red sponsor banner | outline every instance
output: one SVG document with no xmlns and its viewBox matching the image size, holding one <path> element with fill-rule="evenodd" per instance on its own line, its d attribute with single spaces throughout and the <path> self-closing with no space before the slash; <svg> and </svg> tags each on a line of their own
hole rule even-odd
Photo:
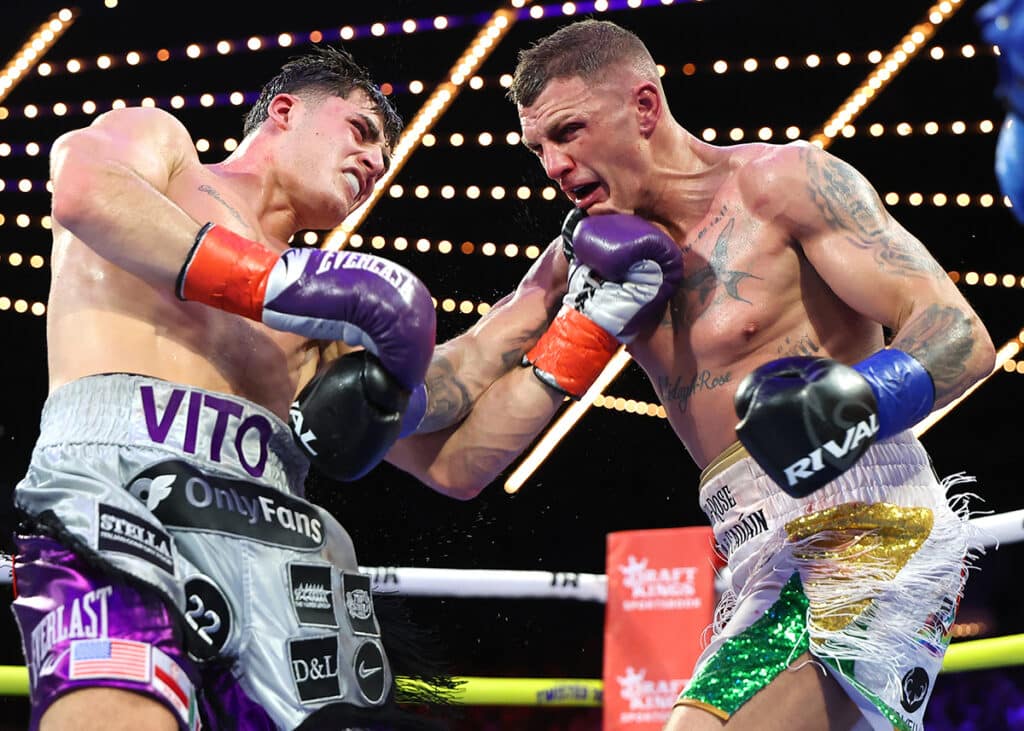
<svg viewBox="0 0 1024 731">
<path fill-rule="evenodd" d="M 689 679 L 702 649 L 702 637 L 714 618 L 714 568 L 718 563 L 714 553 L 712 532 L 709 527 L 680 528 L 616 532 L 608 535 L 606 572 L 608 583 L 604 644 L 603 681 L 603 727 L 605 731 L 641 731 L 661 729 L 670 714 L 672 706 Z"/>
</svg>

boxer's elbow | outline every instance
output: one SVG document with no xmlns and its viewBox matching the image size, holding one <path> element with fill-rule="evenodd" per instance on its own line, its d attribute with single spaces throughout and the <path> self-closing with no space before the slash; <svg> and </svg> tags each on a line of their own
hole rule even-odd
<svg viewBox="0 0 1024 731">
<path fill-rule="evenodd" d="M 435 491 L 461 501 L 468 501 L 478 496 L 490 481 L 487 476 L 471 469 L 458 455 L 454 456 L 438 448 L 437 439 L 438 435 L 428 434 L 406 438 L 399 441 L 386 456 L 386 461 L 410 475 L 423 484 Z"/>
<path fill-rule="evenodd" d="M 436 491 L 460 501 L 468 501 L 476 498 L 491 481 L 492 477 L 488 475 L 482 475 L 471 470 L 459 469 L 449 464 L 434 465 L 421 480 Z"/>
<path fill-rule="evenodd" d="M 88 149 L 87 140 L 81 135 L 69 135 L 59 139 L 54 146 L 51 165 L 52 193 L 51 211 L 53 217 L 61 226 L 80 236 L 83 229 L 88 229 L 108 216 L 113 209 L 106 197 L 111 190 L 110 172 L 106 170 L 104 161 Z"/>
<path fill-rule="evenodd" d="M 984 324 L 976 316 L 974 326 L 977 335 L 974 340 L 973 349 L 973 374 L 975 382 L 989 376 L 995 367 L 997 353 L 990 335 Z"/>
</svg>

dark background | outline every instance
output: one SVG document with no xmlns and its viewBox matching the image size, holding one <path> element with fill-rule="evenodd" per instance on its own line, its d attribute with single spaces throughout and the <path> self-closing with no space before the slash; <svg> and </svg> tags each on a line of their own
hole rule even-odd
<svg viewBox="0 0 1024 731">
<path fill-rule="evenodd" d="M 0 141 L 11 145 L 11 155 L 1 158 L 0 297 L 46 302 L 50 269 L 10 264 L 10 253 L 49 255 L 50 242 L 39 220 L 49 212 L 46 152 L 55 136 L 92 120 L 78 109 L 90 97 L 103 112 L 118 97 L 134 104 L 151 95 L 166 109 L 169 96 L 242 91 L 253 96 L 285 59 L 308 46 L 308 33 L 354 25 L 361 36 L 345 44 L 381 81 L 393 83 L 395 103 L 407 121 L 445 76 L 492 10 L 506 5 L 492 0 L 379 0 L 373 3 L 128 2 L 109 10 L 99 2 L 82 2 L 77 21 L 46 57 L 58 70 L 47 78 L 32 71 L 2 104 L 10 113 L 0 121 Z M 433 493 L 386 464 L 355 485 L 310 481 L 310 496 L 332 510 L 354 536 L 361 565 L 551 570 L 604 573 L 605 534 L 617 530 L 707 524 L 695 501 L 698 471 L 663 419 L 592 408 L 516 497 L 504 494 L 499 480 L 475 500 L 463 504 Z M 728 129 L 742 127 L 747 142 L 762 125 L 778 130 L 792 124 L 808 139 L 873 69 L 865 54 L 874 49 L 887 53 L 927 12 L 930 3 L 914 0 L 833 3 L 816 0 L 725 0 L 667 5 L 646 0 L 639 9 L 620 8 L 600 15 L 638 32 L 667 71 L 663 79 L 674 116 L 692 132 L 714 127 L 722 144 Z M 479 254 L 482 242 L 544 245 L 556 232 L 569 203 L 536 195 L 547 182 L 531 154 L 502 140 L 519 125 L 497 77 L 513 70 L 516 51 L 567 22 L 554 4 L 542 20 L 522 19 L 478 71 L 486 84 L 479 92 L 466 88 L 434 128 L 439 144 L 417 150 L 395 180 L 408 191 L 400 198 L 383 197 L 359 230 L 365 238 L 379 233 L 390 243 L 379 252 L 417 271 L 437 298 L 491 303 L 514 286 L 531 260 Z M 999 193 L 992 166 L 997 135 L 976 132 L 981 120 L 1002 121 L 1002 108 L 993 98 L 995 59 L 982 44 L 973 17 L 981 2 L 969 0 L 855 122 L 857 136 L 837 139 L 829 150 L 861 169 L 882 193 L 967 194 Z M 418 599 L 412 602 L 416 618 L 440 628 L 457 672 L 465 675 L 600 677 L 603 606 L 567 601 Z M 961 285 L 1000 347 L 1017 336 L 1024 324 L 1022 230 L 1004 207 L 893 204 L 891 211 L 950 271 L 1017 276 L 1016 288 Z M 923 437 L 941 475 L 963 471 L 977 476 L 981 510 L 1002 512 L 1024 508 L 1018 477 L 1021 374 L 1000 372 Z M 0 310 L 0 331 L 7 355 L 0 359 L 0 486 L 7 493 L 25 470 L 46 391 L 45 317 Z M 1017 728 L 1004 708 L 1020 703 L 1024 682 L 1017 670 L 943 676 L 930 712 L 931 728 Z M 962 606 L 961 621 L 982 623 L 984 637 L 1024 632 L 1017 568 L 1024 558 L 1020 545 L 1006 545 L 979 560 Z M 594 728 L 600 719 L 597 710 L 479 711 L 468 712 L 466 728 Z M 222 140 L 240 137 L 244 107 L 223 105 L 172 110 L 197 137 L 211 140 L 206 163 L 225 157 Z M 0 57 L 5 63 L 59 4 L 5 2 L 0 10 Z M 185 45 L 299 33 L 294 47 L 185 59 Z M 372 36 L 365 30 L 370 22 L 430 18 L 443 13 L 453 17 L 449 30 Z M 608 390 L 612 395 L 652 402 L 655 394 L 634 364 Z M 398 236 L 454 241 L 456 253 L 398 251 L 390 244 Z M 467 329 L 475 316 L 438 311 L 439 339 Z M 122 58 L 129 49 L 144 53 L 144 63 L 97 71 L 93 62 L 102 53 Z M 3 663 L 21 663 L 15 627 L 3 611 Z M 531 200 L 491 200 L 485 193 L 494 185 L 533 188 Z M 0 710 L 16 728 L 23 722 L 24 699 L 5 699 Z M 63 62 L 83 58 L 88 69 L 69 75 Z M 432 196 L 420 201 L 408 192 L 419 183 L 430 187 Z M 822 56 L 822 66 L 810 70 L 801 60 L 810 52 Z M 48 111 L 60 100 L 73 112 L 59 118 Z M 885 125 L 886 134 L 876 138 L 865 133 L 874 121 Z M 969 132 L 957 136 L 948 131 L 953 121 L 964 120 Z M 411 80 L 421 80 L 428 91 L 415 95 L 406 91 Z M 485 130 L 498 140 L 486 148 L 474 141 Z M 469 184 L 486 191 L 477 201 L 462 194 Z M 892 133 L 898 121 L 914 126 L 909 137 Z M 436 194 L 445 183 L 459 191 L 450 201 Z M 10 535 L 10 501 L 5 498 L 3 535 Z M 959 50 L 966 43 L 978 44 L 977 55 L 966 59 Z M 780 54 L 792 58 L 788 71 L 771 66 Z M 751 56 L 761 62 L 754 74 L 739 68 Z M 456 131 L 468 138 L 458 149 L 446 141 Z M 463 240 L 478 245 L 472 255 L 457 253 Z M 711 72 L 717 59 L 729 61 L 727 74 Z M 947 51 L 939 62 L 927 54 L 936 44 Z M 153 59 L 160 47 L 172 51 L 168 63 Z M 28 103 L 42 109 L 38 119 L 24 117 Z M 19 179 L 33 180 L 32 192 L 17 192 Z M 974 715 L 980 722 L 960 727 L 954 719 Z M 842 50 L 853 55 L 847 67 L 834 60 Z M 937 135 L 921 131 L 927 121 L 940 123 Z M 14 222 L 19 212 L 31 216 L 28 228 Z M 40 155 L 25 153 L 29 142 L 39 143 Z M 692 77 L 681 73 L 686 62 L 697 66 Z"/>
</svg>

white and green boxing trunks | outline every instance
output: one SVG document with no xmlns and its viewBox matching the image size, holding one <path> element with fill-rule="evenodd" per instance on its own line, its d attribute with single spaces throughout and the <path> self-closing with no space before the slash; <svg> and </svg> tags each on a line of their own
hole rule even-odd
<svg viewBox="0 0 1024 731">
<path fill-rule="evenodd" d="M 946 500 L 949 486 L 969 479 L 959 474 L 939 483 L 925 449 L 909 431 L 873 445 L 852 468 L 810 496 L 797 500 L 780 490 L 738 443 L 711 463 L 701 476 L 700 503 L 711 522 L 719 549 L 727 561 L 732 577 L 717 610 L 714 633 L 677 705 L 694 705 L 726 720 L 805 652 L 826 666 L 864 715 L 856 729 L 921 731 L 926 706 L 943 660 L 970 559 L 969 540 L 972 529 L 967 520 L 965 498 Z"/>
</svg>

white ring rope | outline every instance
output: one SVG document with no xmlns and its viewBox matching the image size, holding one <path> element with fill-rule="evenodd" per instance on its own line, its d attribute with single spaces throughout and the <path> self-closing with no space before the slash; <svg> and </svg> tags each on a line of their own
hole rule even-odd
<svg viewBox="0 0 1024 731">
<path fill-rule="evenodd" d="M 605 602 L 607 597 L 607 576 L 600 574 L 527 570 L 503 570 L 361 566 L 360 571 L 370 576 L 373 590 L 380 592 L 393 592 L 408 596 L 436 596 L 494 598 L 545 598 Z M 973 547 L 984 548 L 1024 541 L 1024 509 L 971 519 L 971 525 L 978 529 Z M 9 556 L 0 554 L 0 584 L 11 583 L 11 562 Z M 716 590 L 722 590 L 725 581 L 724 573 L 716 578 Z"/>
</svg>

